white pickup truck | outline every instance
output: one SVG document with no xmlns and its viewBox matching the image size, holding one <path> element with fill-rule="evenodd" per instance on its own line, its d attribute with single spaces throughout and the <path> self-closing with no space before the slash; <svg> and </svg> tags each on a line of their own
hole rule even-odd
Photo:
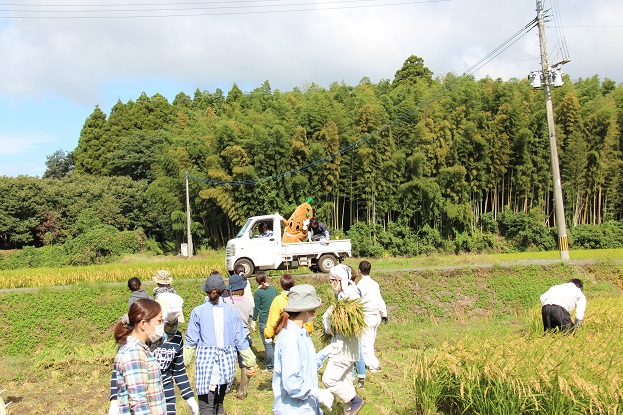
<svg viewBox="0 0 623 415">
<path fill-rule="evenodd" d="M 277 213 L 273 215 L 255 216 L 248 219 L 235 238 L 228 241 L 226 251 L 226 267 L 231 274 L 239 264 L 245 267 L 244 275 L 249 276 L 260 270 L 282 270 L 295 269 L 301 266 L 309 267 L 313 271 L 318 271 L 326 273 L 345 258 L 351 256 L 351 240 L 330 240 L 319 242 L 282 243 L 282 230 L 281 215 Z M 272 236 L 260 236 L 259 226 L 263 223 L 267 223 L 273 232 Z"/>
</svg>

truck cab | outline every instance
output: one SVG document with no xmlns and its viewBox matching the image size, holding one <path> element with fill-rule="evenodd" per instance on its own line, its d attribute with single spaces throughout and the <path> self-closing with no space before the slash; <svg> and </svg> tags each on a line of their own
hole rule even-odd
<svg viewBox="0 0 623 415">
<path fill-rule="evenodd" d="M 245 274 L 252 274 L 255 268 L 277 269 L 281 262 L 281 255 L 275 255 L 280 252 L 281 242 L 281 226 L 280 215 L 275 215 L 255 216 L 248 219 L 234 239 L 228 241 L 226 251 L 226 264 L 228 271 L 233 272 L 236 265 L 242 264 L 245 268 Z M 260 226 L 265 222 L 272 232 L 272 236 L 260 236 Z"/>
</svg>

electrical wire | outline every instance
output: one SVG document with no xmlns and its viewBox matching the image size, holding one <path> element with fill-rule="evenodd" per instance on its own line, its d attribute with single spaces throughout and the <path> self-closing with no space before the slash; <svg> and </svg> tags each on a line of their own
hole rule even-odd
<svg viewBox="0 0 623 415">
<path fill-rule="evenodd" d="M 217 6 L 174 8 L 138 9 L 111 9 L 79 10 L 38 10 L 16 9 L 0 10 L 0 13 L 7 12 L 33 14 L 39 14 L 35 16 L 29 15 L 20 15 L 0 16 L 0 19 L 117 19 L 150 18 L 186 17 L 209 16 L 265 14 L 333 10 L 340 10 L 397 6 L 431 3 L 449 2 L 454 0 L 421 0 L 399 1 L 377 4 L 360 4 L 366 2 L 373 3 L 379 0 L 332 0 L 334 1 L 278 4 L 254 4 Z M 100 13 L 155 13 L 176 11 L 181 12 L 192 12 L 200 10 L 235 10 L 233 11 L 188 13 L 180 14 L 171 13 L 163 14 L 119 15 L 104 15 Z M 304 6 L 315 6 L 311 7 L 268 10 L 249 10 L 252 9 L 265 9 L 279 7 L 301 7 Z M 202 4 L 232 4 L 225 2 L 215 2 L 213 3 L 199 3 Z M 165 6 L 177 4 L 188 4 L 186 3 L 169 3 Z M 85 15 L 75 16 L 76 13 L 88 13 Z M 237 3 L 258 3 L 238 1 Z M 71 14 L 73 15 L 57 15 L 63 13 Z M 337 6 L 330 7 L 331 3 Z M 102 4 L 96 7 L 104 7 Z"/>
</svg>

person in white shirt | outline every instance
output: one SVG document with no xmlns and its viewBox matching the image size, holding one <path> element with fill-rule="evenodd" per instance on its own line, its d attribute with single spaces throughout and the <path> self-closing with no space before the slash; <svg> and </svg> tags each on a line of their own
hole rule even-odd
<svg viewBox="0 0 623 415">
<path fill-rule="evenodd" d="M 566 283 L 553 286 L 539 298 L 542 306 L 542 318 L 545 332 L 553 330 L 559 330 L 565 332 L 572 331 L 580 326 L 584 317 L 586 306 L 586 298 L 583 292 L 583 282 L 576 278 Z M 575 323 L 572 322 L 570 314 L 575 308 Z"/>
<path fill-rule="evenodd" d="M 373 373 L 381 371 L 379 361 L 375 354 L 374 347 L 377 331 L 381 321 L 386 324 L 388 320 L 386 305 L 381 295 L 379 284 L 370 277 L 371 263 L 364 260 L 359 263 L 358 269 L 358 273 L 361 279 L 357 285 L 357 287 L 361 293 L 364 310 L 364 315 L 367 328 L 365 329 L 361 339 L 363 359 L 369 371 Z"/>
</svg>

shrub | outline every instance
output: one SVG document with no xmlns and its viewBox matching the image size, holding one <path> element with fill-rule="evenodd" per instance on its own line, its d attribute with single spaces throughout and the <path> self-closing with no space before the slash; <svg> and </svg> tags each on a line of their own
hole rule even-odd
<svg viewBox="0 0 623 415">
<path fill-rule="evenodd" d="M 349 239 L 351 239 L 352 249 L 352 253 L 356 256 L 375 257 L 379 257 L 383 255 L 383 247 L 375 243 L 372 237 L 373 226 L 367 224 L 363 222 L 357 222 L 351 227 L 347 233 Z"/>
<path fill-rule="evenodd" d="M 623 223 L 615 221 L 609 221 L 599 225 L 591 225 L 587 224 L 579 225 L 569 229 L 569 239 L 574 248 L 597 249 L 618 248 L 623 247 Z"/>
<path fill-rule="evenodd" d="M 522 212 L 512 212 L 506 208 L 499 216 L 498 220 L 500 235 L 508 239 L 510 243 L 520 250 L 525 251 L 530 249 L 549 250 L 555 249 L 557 245 L 557 238 L 551 232 L 550 228 L 546 227 L 535 215 L 529 214 Z"/>
</svg>

